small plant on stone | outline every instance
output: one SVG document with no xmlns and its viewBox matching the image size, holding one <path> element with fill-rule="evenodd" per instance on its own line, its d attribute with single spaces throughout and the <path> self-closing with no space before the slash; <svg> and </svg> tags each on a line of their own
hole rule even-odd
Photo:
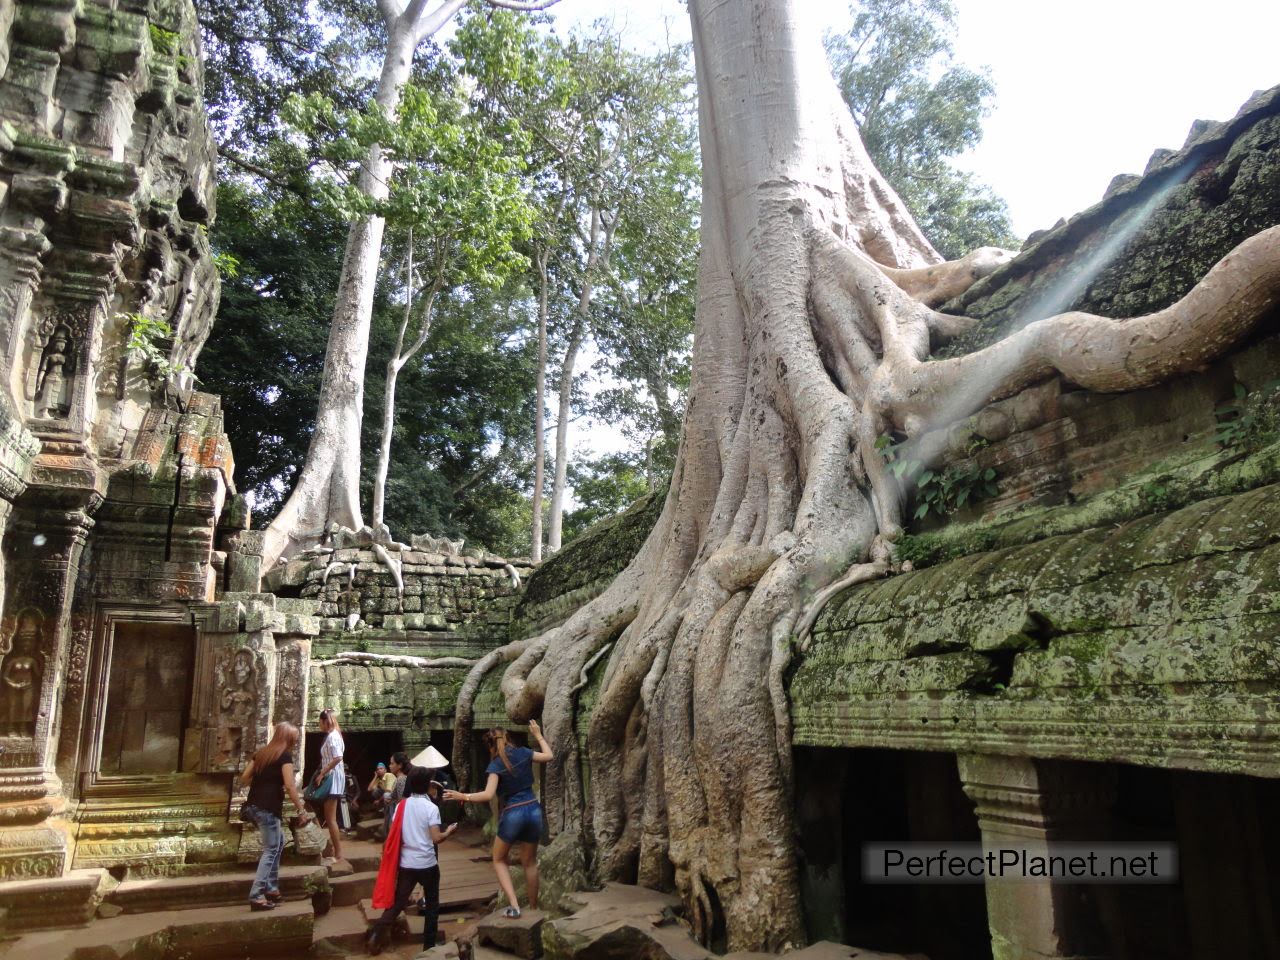
<svg viewBox="0 0 1280 960">
<path fill-rule="evenodd" d="M 998 494 L 995 468 L 983 468 L 972 460 L 966 463 L 949 465 L 940 472 L 925 470 L 917 478 L 917 505 L 914 516 L 919 520 L 931 512 L 938 516 L 948 516 L 973 501 L 992 498 Z"/>
<path fill-rule="evenodd" d="M 149 373 L 156 379 L 164 379 L 178 372 L 159 343 L 173 336 L 173 329 L 166 320 L 152 317 L 139 313 L 128 314 L 128 337 L 125 348 L 129 353 L 140 357 Z"/>
<path fill-rule="evenodd" d="M 1217 430 L 1214 438 L 1224 449 L 1235 450 L 1258 446 L 1280 433 L 1280 379 L 1273 379 L 1261 385 L 1258 389 L 1250 392 L 1244 384 L 1237 382 L 1234 386 L 1234 400 L 1214 409 L 1217 424 Z"/>
<path fill-rule="evenodd" d="M 877 439 L 875 446 L 882 453 L 890 473 L 901 481 L 914 477 L 916 481 L 916 502 L 915 519 L 922 519 L 931 512 L 940 517 L 949 516 L 970 502 L 995 497 L 998 493 L 995 468 L 984 468 L 971 460 L 947 466 L 941 470 L 925 469 L 919 461 L 905 455 L 902 444 L 889 435 L 883 435 Z M 985 445 L 987 441 L 976 438 L 968 446 L 967 451 L 970 456 Z"/>
<path fill-rule="evenodd" d="M 1161 479 L 1154 479 L 1144 484 L 1139 491 L 1139 496 L 1144 506 L 1154 512 L 1163 512 L 1171 507 L 1170 495 L 1170 489 L 1166 482 Z"/>
</svg>

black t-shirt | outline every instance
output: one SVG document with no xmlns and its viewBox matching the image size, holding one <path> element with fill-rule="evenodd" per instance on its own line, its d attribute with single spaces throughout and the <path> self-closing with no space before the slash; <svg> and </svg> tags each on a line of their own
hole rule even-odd
<svg viewBox="0 0 1280 960">
<path fill-rule="evenodd" d="M 281 756 L 261 770 L 255 769 L 247 798 L 247 802 L 278 817 L 282 816 L 283 809 L 284 789 L 282 766 L 294 763 L 291 752 L 285 751 Z"/>
</svg>

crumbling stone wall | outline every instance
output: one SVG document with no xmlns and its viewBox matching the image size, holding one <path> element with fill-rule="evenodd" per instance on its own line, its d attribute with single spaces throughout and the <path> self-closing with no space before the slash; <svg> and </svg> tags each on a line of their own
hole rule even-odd
<svg viewBox="0 0 1280 960">
<path fill-rule="evenodd" d="M 219 542 L 232 531 L 219 519 L 233 491 L 231 458 L 217 398 L 193 392 L 193 368 L 217 311 L 218 280 L 205 229 L 214 215 L 214 149 L 200 96 L 201 68 L 196 16 L 190 0 L 68 0 L 62 3 L 0 2 L 0 525 L 4 529 L 0 624 L 0 671 L 21 671 L 24 693 L 7 704 L 0 739 L 0 878 L 59 876 L 74 860 L 67 837 L 76 836 L 109 863 L 186 857 L 186 840 L 160 840 L 131 826 L 128 802 L 105 816 L 83 790 L 102 798 L 113 789 L 98 776 L 94 744 L 100 742 L 112 625 L 142 609 L 167 623 L 191 623 L 190 604 L 213 599 L 228 572 Z M 183 796 L 132 794 L 139 819 L 162 810 L 216 833 L 226 831 L 226 803 L 190 785 Z M 133 330 L 150 328 L 158 364 L 128 346 Z M 75 824 L 66 819 L 68 793 L 76 797 Z"/>
</svg>

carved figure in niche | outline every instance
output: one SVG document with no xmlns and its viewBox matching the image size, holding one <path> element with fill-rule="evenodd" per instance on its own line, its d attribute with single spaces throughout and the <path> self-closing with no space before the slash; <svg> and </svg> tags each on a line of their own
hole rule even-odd
<svg viewBox="0 0 1280 960">
<path fill-rule="evenodd" d="M 254 651 L 245 646 L 225 652 L 215 671 L 215 680 L 218 691 L 218 764 L 234 767 L 245 752 L 254 745 L 253 731 L 258 694 L 258 664 Z"/>
<path fill-rule="evenodd" d="M 45 657 L 43 649 L 43 617 L 37 610 L 27 609 L 19 614 L 12 634 L 0 640 L 0 735 L 30 735 L 34 730 L 43 676 Z"/>
<path fill-rule="evenodd" d="M 71 332 L 65 324 L 58 324 L 45 347 L 40 363 L 34 406 L 35 417 L 51 419 L 61 418 L 68 412 L 70 405 L 69 391 L 70 383 L 68 370 L 72 341 Z"/>
</svg>

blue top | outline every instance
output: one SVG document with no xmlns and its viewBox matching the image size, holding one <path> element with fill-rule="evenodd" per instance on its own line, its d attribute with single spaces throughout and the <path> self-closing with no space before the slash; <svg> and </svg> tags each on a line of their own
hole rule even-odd
<svg viewBox="0 0 1280 960">
<path fill-rule="evenodd" d="M 527 747 L 511 746 L 507 750 L 507 759 L 511 767 L 509 771 L 500 756 L 494 757 L 486 769 L 486 773 L 499 775 L 497 794 L 502 808 L 536 799 L 533 792 L 533 751 Z"/>
</svg>

